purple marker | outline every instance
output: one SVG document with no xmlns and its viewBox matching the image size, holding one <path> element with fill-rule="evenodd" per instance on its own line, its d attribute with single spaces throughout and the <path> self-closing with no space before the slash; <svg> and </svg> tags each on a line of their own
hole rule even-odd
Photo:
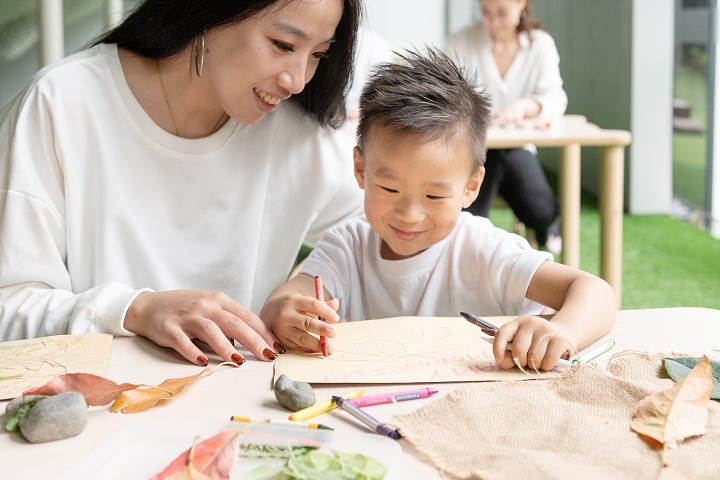
<svg viewBox="0 0 720 480">
<path fill-rule="evenodd" d="M 439 392 L 437 390 L 426 388 L 421 388 L 416 390 L 397 392 L 385 394 L 349 399 L 347 401 L 358 407 L 362 407 L 383 404 L 392 403 L 394 398 L 397 402 L 423 398 L 426 398 Z"/>
<path fill-rule="evenodd" d="M 396 440 L 400 438 L 400 434 L 389 426 L 381 423 L 360 409 L 341 397 L 336 396 L 332 396 L 333 401 L 337 403 L 338 407 L 346 411 L 364 423 L 374 431 L 379 434 L 384 435 Z"/>
</svg>

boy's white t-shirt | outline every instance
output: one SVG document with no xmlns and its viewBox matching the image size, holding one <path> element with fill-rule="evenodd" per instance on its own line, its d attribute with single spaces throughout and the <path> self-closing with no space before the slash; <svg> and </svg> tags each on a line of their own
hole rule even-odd
<svg viewBox="0 0 720 480">
<path fill-rule="evenodd" d="M 553 258 L 551 254 L 532 249 L 525 239 L 495 227 L 488 219 L 462 212 L 455 228 L 448 237 L 416 256 L 401 260 L 385 260 L 380 257 L 381 239 L 364 217 L 351 219 L 327 231 L 305 262 L 300 272 L 312 276 L 321 275 L 327 291 L 340 301 L 339 316 L 350 321 L 405 316 L 458 316 L 460 311 L 489 316 L 514 315 L 540 312 L 524 310 L 526 292 L 533 275 L 542 263 Z"/>
<path fill-rule="evenodd" d="M 362 214 L 362 193 L 353 177 L 352 142 L 340 133 L 322 127 L 292 102 L 285 102 L 255 125 L 242 125 L 232 119 L 207 138 L 191 139 L 176 137 L 156 125 L 132 94 L 123 74 L 115 45 L 100 44 L 41 70 L 23 90 L 0 111 L 0 341 L 68 333 L 100 333 L 129 334 L 122 328 L 126 309 L 138 294 L 146 290 L 200 289 L 220 291 L 257 313 L 273 288 L 285 281 L 303 241 L 313 245 L 328 228 L 344 219 Z"/>
</svg>

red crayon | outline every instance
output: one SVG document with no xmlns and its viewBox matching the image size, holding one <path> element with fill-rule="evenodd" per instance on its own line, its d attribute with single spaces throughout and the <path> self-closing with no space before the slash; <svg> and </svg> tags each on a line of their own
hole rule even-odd
<svg viewBox="0 0 720 480">
<path fill-rule="evenodd" d="M 324 291 L 321 276 L 315 276 L 315 285 L 316 299 L 324 303 Z M 327 338 L 321 334 L 320 339 L 320 346 L 324 357 L 328 356 Z M 324 318 L 318 317 L 321 321 L 325 322 Z"/>
<path fill-rule="evenodd" d="M 405 401 L 415 399 L 426 398 L 439 392 L 438 390 L 427 388 L 421 388 L 414 390 L 390 393 L 386 394 L 376 395 L 350 399 L 347 399 L 347 401 L 358 407 L 362 407 L 374 405 L 392 403 L 394 398 L 397 401 Z"/>
</svg>

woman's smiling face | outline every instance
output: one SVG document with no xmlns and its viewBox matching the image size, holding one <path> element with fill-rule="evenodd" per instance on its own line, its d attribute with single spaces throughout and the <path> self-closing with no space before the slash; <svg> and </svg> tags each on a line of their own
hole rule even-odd
<svg viewBox="0 0 720 480">
<path fill-rule="evenodd" d="M 209 31 L 205 36 L 206 53 L 204 57 L 203 78 L 206 87 L 217 103 L 226 113 L 240 123 L 254 124 L 273 111 L 280 102 L 301 91 L 314 75 L 320 61 L 326 56 L 334 40 L 335 30 L 343 14 L 343 0 L 292 0 L 287 2 L 279 2 L 259 14 L 239 23 Z"/>
</svg>

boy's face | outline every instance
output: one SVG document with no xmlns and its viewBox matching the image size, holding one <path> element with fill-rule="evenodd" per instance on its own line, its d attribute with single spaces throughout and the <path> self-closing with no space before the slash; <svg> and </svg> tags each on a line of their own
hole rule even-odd
<svg viewBox="0 0 720 480">
<path fill-rule="evenodd" d="M 408 258 L 418 254 L 447 237 L 455 227 L 462 208 L 470 205 L 476 199 L 484 174 L 484 168 L 471 176 L 473 160 L 469 142 L 464 132 L 448 137 L 444 136 L 429 142 L 421 142 L 421 134 L 399 134 L 386 128 L 372 126 L 363 152 L 357 146 L 354 151 L 355 176 L 360 187 L 365 190 L 365 213 L 370 225 L 383 239 L 381 253 L 382 258 L 392 260 Z"/>
</svg>

